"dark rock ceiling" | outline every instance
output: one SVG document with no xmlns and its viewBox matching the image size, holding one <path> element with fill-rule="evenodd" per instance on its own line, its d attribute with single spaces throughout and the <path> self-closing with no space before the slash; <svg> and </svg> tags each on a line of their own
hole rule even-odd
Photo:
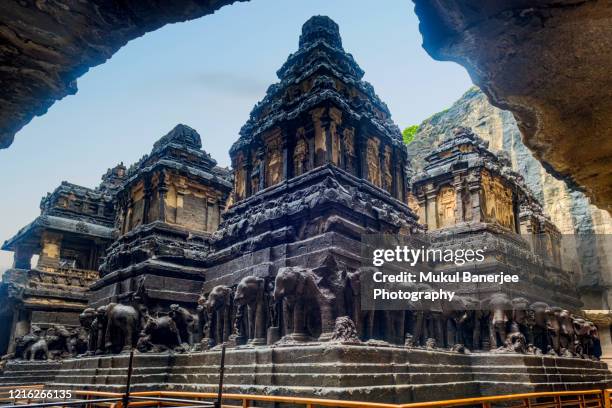
<svg viewBox="0 0 612 408">
<path fill-rule="evenodd" d="M 488 96 L 494 105 L 513 112 L 520 126 L 525 143 L 550 172 L 567 181 L 570 186 L 584 190 L 600 208 L 610 209 L 612 199 L 612 2 L 592 0 L 520 1 L 414 0 L 426 51 L 435 59 L 455 61 L 467 68 L 473 80 Z M 62 0 L 0 0 L 0 149 L 9 147 L 16 133 L 35 116 L 44 114 L 55 101 L 77 91 L 76 79 L 92 67 L 103 63 L 129 41 L 168 24 L 201 17 L 237 0 Z"/>
</svg>

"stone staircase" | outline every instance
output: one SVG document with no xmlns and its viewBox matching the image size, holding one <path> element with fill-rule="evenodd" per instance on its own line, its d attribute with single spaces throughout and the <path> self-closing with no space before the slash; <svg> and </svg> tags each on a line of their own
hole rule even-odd
<svg viewBox="0 0 612 408">
<path fill-rule="evenodd" d="M 507 354 L 482 353 L 466 355 L 441 351 L 431 351 L 388 346 L 352 345 L 323 343 L 287 346 L 227 349 L 224 391 L 247 394 L 271 394 L 293 396 L 310 396 L 368 401 L 402 402 L 423 401 L 489 395 L 544 391 L 581 390 L 606 387 L 612 385 L 612 376 L 605 363 L 588 360 Z M 124 392 L 129 356 L 125 354 L 65 360 L 61 362 L 10 362 L 0 378 L 0 385 L 42 382 L 55 389 L 88 389 Z M 218 383 L 220 352 L 215 350 L 202 353 L 178 354 L 135 354 L 132 387 L 134 391 L 163 389 L 208 392 L 216 392 Z"/>
</svg>

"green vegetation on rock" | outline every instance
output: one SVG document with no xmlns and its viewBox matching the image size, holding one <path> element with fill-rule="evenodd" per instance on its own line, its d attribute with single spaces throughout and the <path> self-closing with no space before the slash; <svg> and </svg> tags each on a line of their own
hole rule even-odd
<svg viewBox="0 0 612 408">
<path fill-rule="evenodd" d="M 404 129 L 402 133 L 403 137 L 403 140 L 405 144 L 410 144 L 414 139 L 415 135 L 419 129 L 419 125 L 413 125 Z"/>
</svg>

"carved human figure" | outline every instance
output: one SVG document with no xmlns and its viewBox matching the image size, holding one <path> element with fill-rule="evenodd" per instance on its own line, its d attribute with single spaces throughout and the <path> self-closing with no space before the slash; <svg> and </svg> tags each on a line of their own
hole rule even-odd
<svg viewBox="0 0 612 408">
<path fill-rule="evenodd" d="M 373 138 L 368 138 L 366 148 L 367 150 L 366 155 L 368 180 L 377 187 L 381 187 L 381 174 L 380 163 L 379 150 L 380 140 Z"/>
<path fill-rule="evenodd" d="M 298 176 L 308 171 L 309 154 L 308 143 L 303 133 L 303 128 L 302 132 L 298 132 L 298 138 L 295 145 L 294 149 L 293 160 L 294 170 L 293 175 Z"/>
<path fill-rule="evenodd" d="M 456 196 L 455 189 L 452 187 L 447 185 L 442 187 L 438 193 L 436 199 L 437 214 L 436 215 L 438 228 L 442 228 L 447 226 L 454 225 L 456 221 L 455 213 L 456 203 Z"/>
<path fill-rule="evenodd" d="M 281 181 L 283 173 L 282 170 L 282 149 L 280 136 L 277 136 L 270 138 L 266 141 L 265 178 L 265 186 L 267 187 L 272 186 Z"/>
<path fill-rule="evenodd" d="M 247 329 L 249 343 L 255 345 L 266 344 L 266 337 L 267 335 L 266 328 L 268 320 L 269 304 L 269 300 L 266 291 L 266 283 L 264 279 L 253 276 L 247 276 L 241 280 L 237 286 L 234 301 L 240 305 L 246 306 L 247 310 Z"/>
<path fill-rule="evenodd" d="M 343 168 L 347 171 L 353 174 L 355 173 L 355 156 L 354 129 L 352 128 L 346 128 L 343 132 L 342 157 Z"/>
</svg>

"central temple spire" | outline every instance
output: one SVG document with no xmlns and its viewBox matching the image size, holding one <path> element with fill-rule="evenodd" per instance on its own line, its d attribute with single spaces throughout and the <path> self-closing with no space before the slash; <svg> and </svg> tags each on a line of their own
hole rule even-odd
<svg viewBox="0 0 612 408">
<path fill-rule="evenodd" d="M 389 109 L 376 94 L 372 85 L 362 80 L 364 73 L 352 56 L 343 49 L 338 25 L 327 16 L 314 16 L 303 25 L 298 50 L 290 56 L 277 73 L 280 82 L 270 86 L 264 98 L 255 105 L 247 122 L 240 131 L 240 138 L 232 147 L 230 153 L 235 174 L 235 200 L 240 201 L 276 184 L 299 176 L 324 165 L 333 165 L 352 175 L 365 180 L 398 200 L 406 202 L 406 179 L 407 153 L 398 127 L 393 123 Z"/>
<path fill-rule="evenodd" d="M 326 16 L 319 16 L 312 16 L 302 27 L 302 33 L 299 40 L 299 46 L 302 48 L 321 40 L 326 42 L 330 45 L 338 48 L 342 48 L 342 41 L 340 36 L 339 27 L 332 19 Z"/>
</svg>

